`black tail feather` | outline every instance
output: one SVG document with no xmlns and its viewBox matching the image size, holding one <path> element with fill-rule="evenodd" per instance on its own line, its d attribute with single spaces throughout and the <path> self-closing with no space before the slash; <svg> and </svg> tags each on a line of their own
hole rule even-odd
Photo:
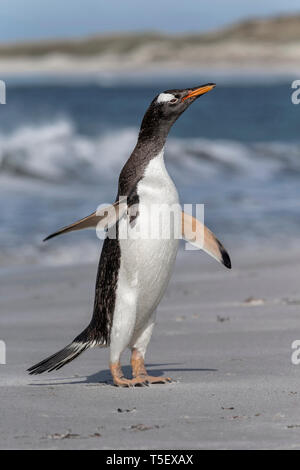
<svg viewBox="0 0 300 470">
<path fill-rule="evenodd" d="M 40 374 L 46 371 L 50 372 L 59 369 L 79 356 L 79 355 L 94 344 L 90 341 L 84 342 L 78 342 L 74 341 L 63 349 L 49 357 L 29 368 L 28 370 L 30 374 Z"/>
</svg>

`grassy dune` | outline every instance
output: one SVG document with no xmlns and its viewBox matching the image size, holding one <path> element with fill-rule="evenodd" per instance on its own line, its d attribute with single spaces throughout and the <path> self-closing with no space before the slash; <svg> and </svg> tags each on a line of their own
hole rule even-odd
<svg viewBox="0 0 300 470">
<path fill-rule="evenodd" d="M 96 36 L 84 38 L 31 42 L 0 45 L 0 73 L 20 72 L 29 71 L 35 72 L 78 71 L 92 72 L 96 70 L 114 68 L 131 69 L 146 66 L 180 67 L 183 65 L 193 67 L 249 67 L 266 69 L 270 67 L 280 67 L 289 70 L 298 70 L 300 62 L 300 15 L 291 17 L 283 16 L 274 18 L 249 20 L 232 25 L 220 30 L 204 34 L 199 33 L 189 34 L 173 35 L 154 32 L 134 33 L 124 33 Z"/>
<path fill-rule="evenodd" d="M 129 33 L 110 35 L 102 35 L 78 39 L 31 42 L 3 45 L 0 46 L 0 57 L 33 56 L 41 56 L 53 53 L 81 56 L 101 55 L 108 52 L 116 54 L 126 54 L 143 47 L 151 45 L 167 47 L 173 50 L 174 55 L 178 49 L 184 49 L 189 46 L 194 47 L 212 44 L 224 44 L 224 42 L 241 41 L 256 43 L 270 43 L 284 44 L 292 42 L 300 42 L 300 15 L 291 17 L 278 17 L 270 19 L 255 19 L 242 22 L 214 32 L 203 34 L 176 35 L 167 35 L 153 32 L 130 34 Z"/>
</svg>

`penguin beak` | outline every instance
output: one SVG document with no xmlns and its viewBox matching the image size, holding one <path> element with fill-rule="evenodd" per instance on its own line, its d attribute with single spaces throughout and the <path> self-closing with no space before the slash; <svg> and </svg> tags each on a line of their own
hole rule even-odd
<svg viewBox="0 0 300 470">
<path fill-rule="evenodd" d="M 182 101 L 184 101 L 189 98 L 196 97 L 197 97 L 206 93 L 210 91 L 214 88 L 215 88 L 216 84 L 212 83 L 211 83 L 189 90 L 188 95 L 182 98 Z"/>
</svg>

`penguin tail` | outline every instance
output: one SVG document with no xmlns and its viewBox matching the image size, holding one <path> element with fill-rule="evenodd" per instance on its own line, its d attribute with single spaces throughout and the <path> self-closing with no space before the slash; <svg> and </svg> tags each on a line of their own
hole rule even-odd
<svg viewBox="0 0 300 470">
<path fill-rule="evenodd" d="M 60 369 L 68 363 L 72 361 L 76 358 L 87 349 L 96 345 L 97 342 L 94 340 L 88 339 L 88 331 L 84 330 L 80 335 L 75 338 L 73 342 L 68 345 L 63 349 L 45 359 L 29 368 L 28 371 L 31 375 L 35 375 L 43 373 L 47 371 L 49 372 Z"/>
</svg>

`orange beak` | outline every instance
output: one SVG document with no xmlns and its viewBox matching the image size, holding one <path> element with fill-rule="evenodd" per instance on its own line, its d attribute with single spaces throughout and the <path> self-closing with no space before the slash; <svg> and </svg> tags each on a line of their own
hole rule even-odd
<svg viewBox="0 0 300 470">
<path fill-rule="evenodd" d="M 183 97 L 182 100 L 183 101 L 189 98 L 202 95 L 212 90 L 217 85 L 213 84 L 208 84 L 195 89 L 190 91 L 187 96 Z"/>
</svg>

